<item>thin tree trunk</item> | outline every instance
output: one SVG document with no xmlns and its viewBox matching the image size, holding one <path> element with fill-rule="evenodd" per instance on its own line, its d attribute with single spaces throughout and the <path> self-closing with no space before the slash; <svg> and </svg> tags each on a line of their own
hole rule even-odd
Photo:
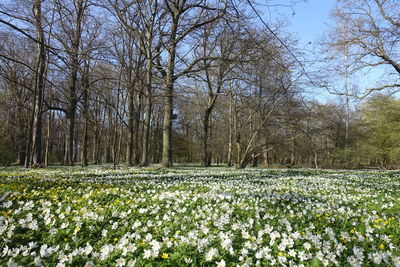
<svg viewBox="0 0 400 267">
<path fill-rule="evenodd" d="M 210 119 L 211 109 L 207 108 L 204 113 L 203 122 L 203 127 L 202 150 L 202 166 L 204 167 L 208 167 L 210 166 L 209 153 L 208 148 L 209 128 Z"/>
<path fill-rule="evenodd" d="M 139 144 L 140 120 L 141 115 L 142 95 L 140 92 L 139 94 L 137 94 L 136 102 L 136 106 L 134 115 L 134 129 L 135 127 L 134 136 L 134 147 L 133 153 L 134 151 L 133 159 L 133 163 L 135 166 L 139 165 L 140 161 L 140 157 L 141 153 Z"/>
<path fill-rule="evenodd" d="M 42 24 L 42 13 L 41 6 L 42 0 L 35 0 L 33 11 L 35 16 L 35 20 L 36 34 L 38 42 L 37 63 L 37 69 L 35 86 L 34 113 L 33 121 L 32 138 L 32 162 L 33 166 L 40 166 L 43 164 L 42 151 L 42 113 L 43 103 L 44 83 L 45 77 L 44 79 L 46 64 L 46 57 L 44 41 L 44 36 Z"/>
<path fill-rule="evenodd" d="M 164 105 L 164 109 L 163 132 L 163 145 L 162 162 L 162 166 L 165 168 L 172 167 L 172 128 L 173 106 L 173 84 L 169 84 L 167 87 L 167 95 L 165 99 Z"/>
<path fill-rule="evenodd" d="M 70 61 L 69 85 L 68 86 L 68 108 L 66 113 L 67 125 L 67 129 L 65 149 L 64 160 L 64 165 L 68 165 L 72 166 L 74 163 L 74 155 L 75 121 L 77 105 L 78 101 L 76 93 L 77 76 L 78 72 L 79 64 L 79 53 L 82 31 L 82 24 L 84 12 L 86 7 L 86 3 L 82 0 L 75 2 L 76 15 L 75 26 L 74 32 L 72 33 L 71 50 L 69 51 Z"/>
<path fill-rule="evenodd" d="M 318 154 L 315 150 L 314 153 L 314 163 L 315 169 L 319 169 L 318 162 Z"/>
<path fill-rule="evenodd" d="M 233 120 L 233 98 L 231 92 L 229 95 L 229 131 L 228 150 L 228 158 L 227 160 L 228 166 L 232 166 L 232 152 L 233 134 L 233 127 L 234 129 Z"/>
<path fill-rule="evenodd" d="M 133 159 L 134 151 L 134 141 L 135 135 L 134 130 L 135 132 L 134 122 L 135 118 L 134 109 L 134 100 L 133 89 L 131 88 L 129 93 L 128 94 L 128 144 L 127 148 L 126 165 L 130 167 L 134 165 Z"/>
<path fill-rule="evenodd" d="M 171 35 L 172 39 L 168 50 L 169 52 L 167 71 L 165 79 L 165 92 L 164 109 L 163 132 L 163 143 L 162 166 L 165 168 L 172 167 L 172 129 L 173 109 L 174 87 L 175 78 L 174 75 L 175 67 L 176 47 L 175 42 L 176 30 L 176 24 L 174 24 L 173 31 Z"/>
<path fill-rule="evenodd" d="M 86 67 L 85 65 L 85 71 L 84 76 L 82 80 L 83 92 L 83 113 L 84 125 L 82 142 L 81 161 L 81 166 L 88 166 L 88 144 L 89 138 L 88 134 L 89 118 L 89 77 L 88 78 L 89 72 L 89 66 L 88 63 Z"/>
<path fill-rule="evenodd" d="M 148 48 L 147 53 L 146 79 L 146 101 L 145 118 L 143 128 L 143 134 L 142 153 L 140 165 L 144 167 L 149 165 L 149 145 L 150 127 L 152 112 L 152 104 L 153 106 L 152 99 L 152 63 L 151 48 Z"/>
<path fill-rule="evenodd" d="M 270 151 L 266 150 L 263 152 L 264 164 L 264 168 L 269 168 L 270 164 L 269 163 L 269 152 Z"/>
<path fill-rule="evenodd" d="M 46 167 L 49 166 L 49 159 L 50 147 L 51 129 L 52 113 L 53 112 L 49 111 L 48 118 L 47 129 L 46 138 L 45 151 L 44 164 Z"/>
</svg>

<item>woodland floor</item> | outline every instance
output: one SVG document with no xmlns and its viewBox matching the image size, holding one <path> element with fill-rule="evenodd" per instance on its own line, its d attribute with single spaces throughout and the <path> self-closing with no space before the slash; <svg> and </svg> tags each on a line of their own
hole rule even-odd
<svg viewBox="0 0 400 267">
<path fill-rule="evenodd" d="M 236 170 L 225 168 L 209 168 L 183 167 L 169 170 L 125 168 L 118 170 L 102 167 L 84 169 L 78 168 L 55 167 L 46 169 L 7 168 L 0 172 L 0 266 L 221 266 L 303 266 L 356 266 L 367 265 L 400 266 L 400 172 L 395 171 L 293 170 L 264 170 L 260 169 Z"/>
</svg>

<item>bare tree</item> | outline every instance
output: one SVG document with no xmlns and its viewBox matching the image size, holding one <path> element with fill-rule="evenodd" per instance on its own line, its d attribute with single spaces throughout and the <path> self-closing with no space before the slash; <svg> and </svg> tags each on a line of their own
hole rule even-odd
<svg viewBox="0 0 400 267">
<path fill-rule="evenodd" d="M 241 55 L 235 51 L 235 45 L 238 39 L 232 38 L 235 34 L 232 28 L 222 25 L 216 26 L 211 24 L 201 30 L 201 43 L 197 51 L 198 55 L 196 56 L 203 58 L 203 62 L 199 64 L 205 70 L 194 74 L 193 78 L 199 82 L 198 87 L 205 87 L 205 92 L 198 89 L 196 93 L 202 94 L 203 96 L 199 97 L 200 101 L 202 131 L 201 135 L 202 143 L 202 165 L 206 167 L 211 166 L 211 153 L 209 150 L 210 126 L 210 122 L 213 110 L 215 106 L 218 97 L 222 92 L 225 84 L 229 78 L 229 75 L 235 66 Z"/>
<path fill-rule="evenodd" d="M 346 55 L 348 62 L 348 69 L 349 75 L 360 73 L 362 74 L 371 69 L 377 71 L 381 70 L 384 74 L 376 85 L 366 88 L 360 92 L 346 92 L 340 91 L 335 93 L 363 98 L 376 91 L 393 89 L 398 90 L 400 86 L 400 67 L 398 51 L 400 27 L 398 16 L 400 12 L 400 7 L 397 0 L 345 0 L 343 1 L 338 1 L 338 5 L 333 14 L 333 18 L 337 21 L 336 26 L 332 28 L 329 40 L 326 45 L 328 51 L 335 52 L 346 50 Z M 333 54 L 332 58 L 337 57 Z"/>
<path fill-rule="evenodd" d="M 85 18 L 87 18 L 88 9 L 90 4 L 88 0 L 66 1 L 54 0 L 54 6 L 58 19 L 58 30 L 54 36 L 57 41 L 60 45 L 63 51 L 65 51 L 65 55 L 59 55 L 59 59 L 64 63 L 68 73 L 66 94 L 65 94 L 67 102 L 65 110 L 66 118 L 66 129 L 65 140 L 64 157 L 63 161 L 64 165 L 73 165 L 74 161 L 75 149 L 74 150 L 76 116 L 77 106 L 79 101 L 77 92 L 78 78 L 78 72 L 81 64 L 82 52 L 82 42 Z"/>
<path fill-rule="evenodd" d="M 182 55 L 178 55 L 179 49 L 179 45 L 187 39 L 189 35 L 197 30 L 222 18 L 225 14 L 227 6 L 226 1 L 213 1 L 207 5 L 203 0 L 194 0 L 190 1 L 184 0 L 163 0 L 163 7 L 168 17 L 168 26 L 165 30 L 168 34 L 165 45 L 168 56 L 165 66 L 162 65 L 160 60 L 158 67 L 164 79 L 164 90 L 165 95 L 164 108 L 163 133 L 163 148 L 162 167 L 172 167 L 172 125 L 174 105 L 173 106 L 175 92 L 174 87 L 176 80 L 184 75 L 199 70 L 194 67 L 204 59 L 198 58 L 190 62 L 186 62 Z M 183 66 L 177 62 L 184 62 Z"/>
</svg>

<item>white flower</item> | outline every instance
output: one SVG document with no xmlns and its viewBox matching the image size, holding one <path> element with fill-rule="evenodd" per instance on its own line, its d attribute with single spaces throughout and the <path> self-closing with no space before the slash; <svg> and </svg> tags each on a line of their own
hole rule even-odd
<svg viewBox="0 0 400 267">
<path fill-rule="evenodd" d="M 116 260 L 116 266 L 118 267 L 125 266 L 126 262 L 127 261 L 123 258 L 120 258 Z"/>
<path fill-rule="evenodd" d="M 12 203 L 12 201 L 6 201 L 3 205 L 3 207 L 7 208 L 7 209 L 11 207 Z"/>
<path fill-rule="evenodd" d="M 306 250 L 310 250 L 311 246 L 308 242 L 304 243 L 303 245 Z"/>
<path fill-rule="evenodd" d="M 217 255 L 218 254 L 218 250 L 216 248 L 212 248 L 206 253 L 205 257 L 206 261 L 212 261 L 213 257 Z"/>
<path fill-rule="evenodd" d="M 127 264 L 128 267 L 134 267 L 136 263 L 136 257 L 134 260 L 130 260 Z"/>
<path fill-rule="evenodd" d="M 397 257 L 397 256 L 393 258 L 393 263 L 395 267 L 400 267 L 400 257 Z"/>
<path fill-rule="evenodd" d="M 381 263 L 383 258 L 381 254 L 379 253 L 374 253 L 372 254 L 373 258 L 373 262 L 376 264 L 380 264 Z"/>
<path fill-rule="evenodd" d="M 154 251 L 158 251 L 161 247 L 160 242 L 156 241 L 157 240 L 152 240 L 150 243 L 151 246 L 152 244 L 152 250 Z"/>
<path fill-rule="evenodd" d="M 109 254 L 111 253 L 113 249 L 112 245 L 107 245 L 107 244 L 103 246 L 100 251 L 101 254 L 100 259 L 103 260 L 107 258 L 108 258 Z"/>
<path fill-rule="evenodd" d="M 146 259 L 150 258 L 152 254 L 152 251 L 148 249 L 146 249 L 144 250 L 144 254 L 143 258 Z"/>
<path fill-rule="evenodd" d="M 87 243 L 85 249 L 84 250 L 84 254 L 87 255 L 88 255 L 92 252 L 93 248 L 89 243 Z"/>
<path fill-rule="evenodd" d="M 7 262 L 7 267 L 18 267 L 20 266 L 11 259 Z"/>
<path fill-rule="evenodd" d="M 86 267 L 93 267 L 94 265 L 95 264 L 91 261 L 87 261 L 89 262 L 85 262 L 87 263 L 83 266 Z"/>
<path fill-rule="evenodd" d="M 147 235 L 146 233 L 145 240 L 146 242 L 150 242 L 148 241 L 152 240 L 152 236 L 149 232 Z"/>
<path fill-rule="evenodd" d="M 68 260 L 68 257 L 63 253 L 61 253 L 58 258 L 60 261 L 60 263 L 63 263 Z"/>
<path fill-rule="evenodd" d="M 108 230 L 104 229 L 103 228 L 101 235 L 103 236 L 101 237 L 106 237 L 107 235 Z"/>
<path fill-rule="evenodd" d="M 192 263 L 194 261 L 190 258 L 184 258 L 185 263 L 188 264 Z"/>
<path fill-rule="evenodd" d="M 43 257 L 47 257 L 49 254 L 49 250 L 47 244 L 45 244 L 41 246 L 40 251 L 40 255 L 43 259 Z"/>
<path fill-rule="evenodd" d="M 228 238 L 226 238 L 222 240 L 221 243 L 221 247 L 225 249 L 225 250 L 229 250 L 230 249 L 232 244 L 232 240 Z"/>
<path fill-rule="evenodd" d="M 225 261 L 222 259 L 221 260 L 221 261 L 217 263 L 217 267 L 225 267 L 226 265 Z"/>
<path fill-rule="evenodd" d="M 35 256 L 34 261 L 35 266 L 42 266 L 40 257 L 36 257 Z"/>
<path fill-rule="evenodd" d="M 301 260 L 299 261 L 303 261 L 307 260 L 307 256 L 306 256 L 304 251 L 300 251 L 299 253 L 298 251 L 298 258 Z"/>
<path fill-rule="evenodd" d="M 363 253 L 363 249 L 359 247 L 354 247 L 353 250 L 354 255 L 358 260 L 362 261 L 364 257 Z"/>
<path fill-rule="evenodd" d="M 356 267 L 361 267 L 361 262 L 357 260 L 354 256 L 350 256 L 348 257 L 347 258 L 347 259 L 351 266 Z"/>
<path fill-rule="evenodd" d="M 270 235 L 271 240 L 275 240 L 276 238 L 280 238 L 281 236 L 279 232 L 275 231 L 273 231 Z"/>
</svg>

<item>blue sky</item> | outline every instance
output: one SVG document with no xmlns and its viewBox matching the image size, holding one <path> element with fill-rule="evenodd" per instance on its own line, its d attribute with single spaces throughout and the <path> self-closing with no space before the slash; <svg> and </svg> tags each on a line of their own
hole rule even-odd
<svg viewBox="0 0 400 267">
<path fill-rule="evenodd" d="M 263 2 L 267 0 L 261 0 L 257 1 L 259 9 L 262 10 L 263 16 L 269 23 L 284 19 L 289 24 L 287 28 L 289 32 L 297 34 L 297 37 L 301 40 L 301 44 L 306 44 L 311 41 L 313 42 L 322 34 L 327 30 L 328 26 L 327 26 L 330 21 L 330 13 L 335 5 L 336 0 L 306 0 L 302 1 L 292 0 L 268 0 L 268 2 L 263 8 Z M 287 3 L 296 2 L 296 4 L 291 7 Z"/>
<path fill-rule="evenodd" d="M 330 17 L 330 14 L 334 8 L 337 0 L 307 0 L 302 2 L 295 0 L 269 0 L 267 4 L 271 6 L 267 8 L 262 8 L 263 17 L 270 23 L 276 22 L 276 20 L 283 20 L 288 23 L 286 30 L 291 33 L 294 34 L 299 41 L 298 48 L 302 49 L 305 54 L 303 60 L 313 60 L 314 56 L 311 51 L 314 51 L 317 47 L 318 42 L 322 35 L 328 31 L 329 27 L 333 25 L 333 21 Z M 340 101 L 338 96 L 329 94 L 325 89 L 309 87 L 305 89 L 309 97 L 320 102 Z M 340 77 L 338 77 L 338 87 L 342 87 L 344 82 L 342 82 Z M 298 2 L 292 7 L 284 5 L 291 2 Z M 258 3 L 262 3 L 263 0 L 259 0 Z"/>
<path fill-rule="evenodd" d="M 303 44 L 314 41 L 327 30 L 329 21 L 329 15 L 335 4 L 336 0 L 307 0 L 307 2 L 301 2 L 297 4 L 293 7 L 295 14 L 292 18 L 291 11 L 290 9 L 285 12 L 291 13 L 289 17 L 291 21 L 291 25 L 289 27 L 289 31 L 294 33 L 298 33 L 299 38 Z"/>
</svg>

